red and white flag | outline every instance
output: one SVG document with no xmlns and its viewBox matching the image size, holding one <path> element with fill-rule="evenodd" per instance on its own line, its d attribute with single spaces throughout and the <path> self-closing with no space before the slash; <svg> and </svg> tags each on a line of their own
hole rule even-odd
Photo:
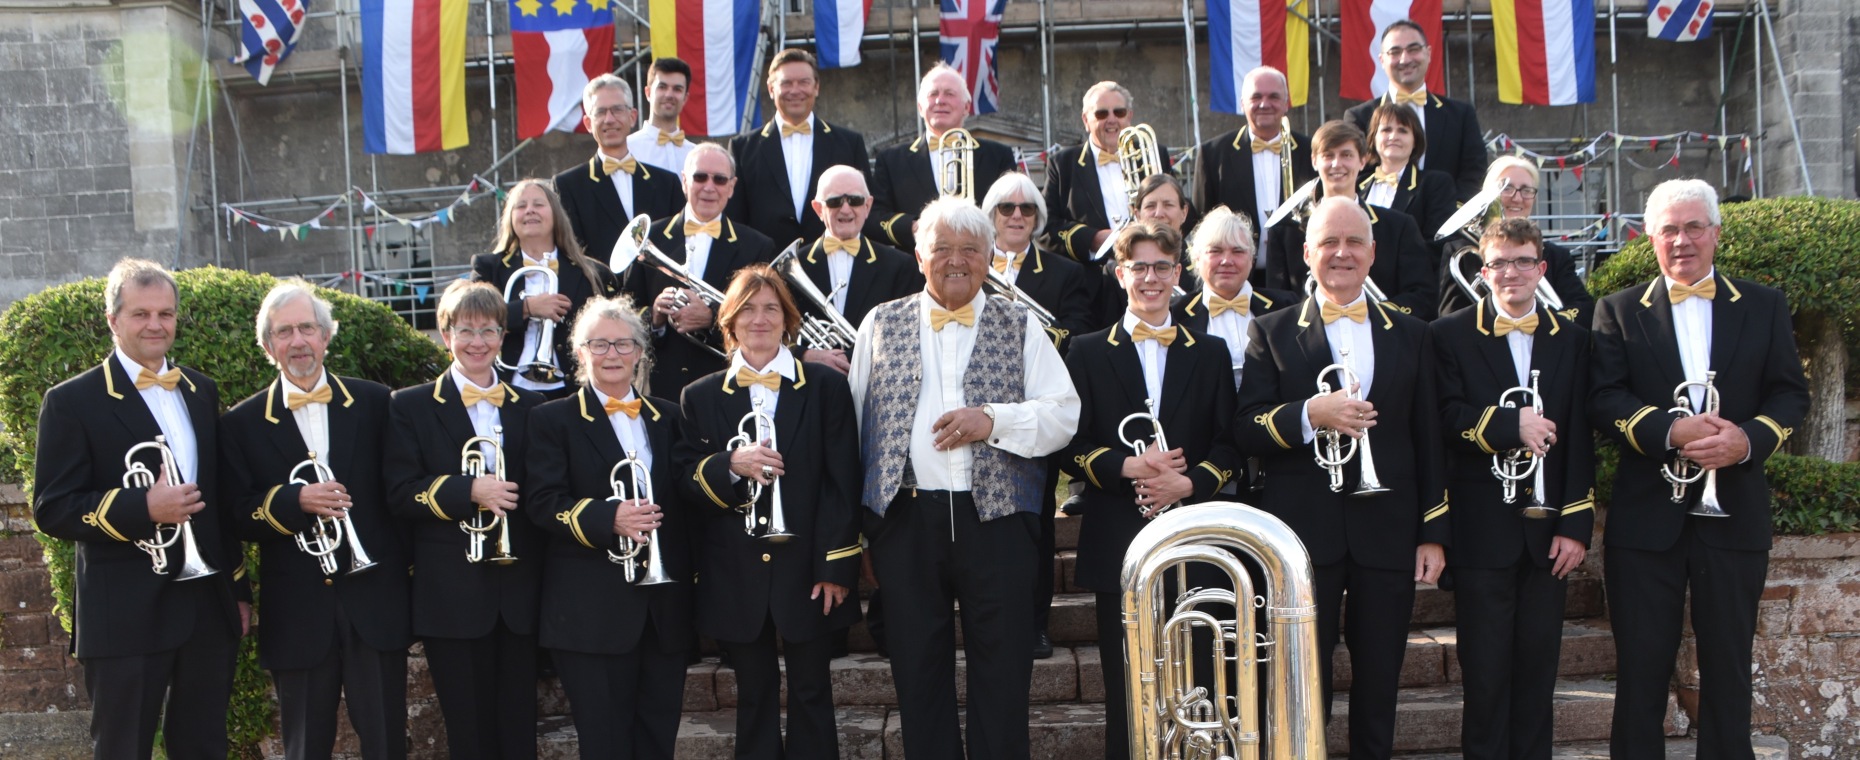
<svg viewBox="0 0 1860 760">
<path fill-rule="evenodd" d="M 1445 90 L 1444 57 L 1440 48 L 1442 37 L 1442 0 L 1353 0 L 1342 5 L 1342 77 L 1340 93 L 1345 99 L 1368 100 L 1381 96 L 1390 86 L 1381 65 L 1381 37 L 1385 29 L 1396 20 L 1408 19 L 1421 26 L 1431 51 L 1427 88 L 1431 93 Z"/>
<path fill-rule="evenodd" d="M 575 3 L 567 14 L 536 0 L 510 0 L 509 8 L 516 83 L 517 117 L 517 139 L 527 139 L 552 131 L 583 131 L 581 97 L 584 86 L 594 77 L 613 69 L 614 21 L 611 9 L 596 9 L 589 3 Z"/>
</svg>

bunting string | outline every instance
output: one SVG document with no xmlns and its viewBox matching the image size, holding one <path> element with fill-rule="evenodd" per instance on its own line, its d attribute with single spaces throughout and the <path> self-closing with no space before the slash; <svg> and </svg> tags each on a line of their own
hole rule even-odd
<svg viewBox="0 0 1860 760">
<path fill-rule="evenodd" d="M 303 240 L 309 231 L 338 230 L 361 230 L 371 238 L 377 226 L 384 224 L 397 224 L 418 229 L 430 224 L 449 225 L 458 207 L 470 205 L 476 200 L 493 195 L 501 204 L 508 194 L 505 189 L 475 173 L 466 188 L 455 198 L 444 206 L 429 211 L 399 214 L 387 210 L 375 197 L 358 187 L 351 188 L 322 209 L 303 221 L 284 220 L 247 210 L 234 203 L 221 203 L 221 209 L 226 213 L 228 233 L 236 223 L 244 223 L 263 232 L 277 232 L 282 240 Z M 334 222 L 336 211 L 350 202 L 359 202 L 364 213 L 377 214 L 387 221 L 348 225 Z"/>
</svg>

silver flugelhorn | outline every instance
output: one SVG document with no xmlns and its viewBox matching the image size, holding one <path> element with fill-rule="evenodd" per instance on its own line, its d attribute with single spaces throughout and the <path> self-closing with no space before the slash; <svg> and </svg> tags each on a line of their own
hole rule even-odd
<svg viewBox="0 0 1860 760">
<path fill-rule="evenodd" d="M 1124 657 L 1128 664 L 1129 752 L 1131 758 L 1260 758 L 1262 739 L 1271 760 L 1326 758 L 1322 685 L 1316 628 L 1317 604 L 1313 565 L 1303 544 L 1285 523 L 1262 511 L 1235 502 L 1214 502 L 1169 512 L 1143 526 L 1125 553 L 1121 571 L 1121 608 L 1125 629 Z M 1184 576 L 1186 564 L 1210 564 L 1225 574 L 1234 589 L 1183 589 L 1180 597 L 1173 596 L 1165 581 Z M 1195 683 L 1193 633 L 1198 628 L 1213 632 L 1212 687 Z M 1242 553 L 1260 568 L 1265 595 L 1258 597 Z M 1259 664 L 1268 664 L 1262 720 Z M 1256 617 L 1261 608 L 1270 628 L 1260 633 Z M 1219 608 L 1234 619 L 1218 617 L 1203 606 Z M 1236 669 L 1234 681 L 1227 680 L 1229 666 Z"/>
<path fill-rule="evenodd" d="M 318 515 L 310 528 L 295 535 L 296 543 L 301 550 L 317 559 L 324 575 L 335 575 L 339 569 L 339 563 L 334 553 L 346 543 L 350 550 L 351 564 L 348 574 L 358 574 L 378 566 L 365 551 L 353 522 L 346 510 L 342 510 L 338 517 Z M 316 451 L 308 452 L 308 458 L 291 469 L 287 481 L 294 486 L 336 481 L 332 469 L 318 460 Z M 309 479 L 299 475 L 306 468 L 310 469 Z"/>
<path fill-rule="evenodd" d="M 609 561 L 623 566 L 624 578 L 630 583 L 643 586 L 665 584 L 675 582 L 664 571 L 662 552 L 658 548 L 659 540 L 658 531 L 655 527 L 644 544 L 624 535 L 615 534 L 614 548 L 607 551 Z M 612 494 L 607 501 L 617 504 L 634 499 L 656 504 L 650 471 L 633 450 L 627 450 L 625 458 L 616 463 L 610 471 Z M 621 473 L 623 469 L 628 471 L 627 479 L 623 481 Z"/>
<path fill-rule="evenodd" d="M 506 364 L 499 358 L 496 362 L 499 368 L 515 372 L 525 378 L 538 383 L 563 382 L 565 375 L 556 363 L 554 336 L 556 321 L 532 316 L 529 321 L 540 325 L 538 345 L 533 356 L 520 356 L 517 365 Z M 512 273 L 504 288 L 504 300 L 509 303 L 520 287 L 527 288 L 527 275 L 534 273 L 544 276 L 546 283 L 546 294 L 559 294 L 559 278 L 555 271 L 545 266 L 530 265 L 519 268 Z"/>
<path fill-rule="evenodd" d="M 1056 320 L 1052 312 L 1041 305 L 990 265 L 985 272 L 985 281 L 1000 295 L 1016 302 L 1027 308 L 1041 324 L 1043 328 L 1051 328 Z"/>
<path fill-rule="evenodd" d="M 1142 181 L 1165 170 L 1159 141 L 1152 127 L 1147 124 L 1137 124 L 1121 130 L 1118 137 L 1118 156 L 1126 191 L 1133 206 Z"/>
<path fill-rule="evenodd" d="M 725 294 L 698 276 L 693 276 L 684 264 L 672 259 L 651 243 L 648 237 L 650 218 L 642 214 L 633 218 L 616 241 L 610 257 L 610 268 L 616 277 L 622 280 L 635 264 L 642 263 L 677 282 L 679 289 L 676 299 L 678 308 L 682 308 L 690 302 L 683 290 L 693 291 L 714 312 L 724 301 Z M 703 348 L 718 358 L 728 359 L 722 351 L 689 333 L 678 333 L 694 344 Z"/>
<path fill-rule="evenodd" d="M 766 515 L 759 508 L 765 486 L 752 478 L 746 481 L 747 500 L 738 507 L 744 513 L 746 534 L 756 539 L 775 544 L 787 543 L 796 536 L 786 528 L 780 479 L 775 477 L 768 488 L 771 492 L 769 506 Z M 762 410 L 762 400 L 754 399 L 752 410 L 739 419 L 738 434 L 726 442 L 726 450 L 732 451 L 754 446 L 764 438 L 763 430 L 774 430 L 774 422 L 771 416 Z"/>
<path fill-rule="evenodd" d="M 1376 470 L 1368 432 L 1366 429 L 1359 438 L 1346 436 L 1336 429 L 1324 428 L 1319 430 L 1313 442 L 1316 463 L 1328 470 L 1330 489 L 1334 492 L 1342 492 L 1344 481 L 1343 465 L 1360 454 L 1359 485 L 1349 496 L 1364 497 L 1385 493 L 1390 490 L 1381 484 Z M 1334 372 L 1339 374 L 1340 388 L 1349 400 L 1362 401 L 1360 379 L 1350 366 L 1348 349 L 1338 349 L 1342 361 L 1327 366 L 1318 372 L 1317 391 L 1312 400 L 1329 395 L 1334 390 L 1326 378 Z"/>
<path fill-rule="evenodd" d="M 1519 484 L 1527 479 L 1534 479 L 1529 502 L 1520 509 L 1520 516 L 1529 519 L 1547 519 L 1561 514 L 1559 508 L 1549 506 L 1544 502 L 1545 478 L 1544 456 L 1537 455 L 1526 446 L 1493 455 L 1492 474 L 1501 481 L 1504 500 L 1507 504 L 1515 503 Z M 1499 406 L 1509 409 L 1519 408 L 1520 404 L 1513 396 L 1529 396 L 1529 406 L 1539 415 L 1544 411 L 1539 382 L 1540 370 L 1532 369 L 1530 373 L 1530 385 L 1513 387 L 1502 392 Z"/>
<path fill-rule="evenodd" d="M 472 519 L 459 521 L 459 527 L 469 535 L 467 560 L 472 563 L 489 562 L 500 565 L 512 564 L 519 559 L 512 552 L 508 516 L 501 516 L 480 505 Z M 490 473 L 499 481 L 506 480 L 506 453 L 501 444 L 503 426 L 493 426 L 493 436 L 476 436 L 466 440 L 461 449 L 461 472 L 464 477 L 477 478 Z M 488 467 L 480 444 L 490 444 L 496 461 L 493 467 Z M 486 539 L 493 531 L 498 532 L 494 552 L 487 558 L 485 548 Z"/>
<path fill-rule="evenodd" d="M 822 294 L 799 264 L 799 252 L 801 241 L 797 240 L 774 258 L 771 267 L 788 282 L 791 290 L 812 304 L 820 315 L 804 312 L 799 339 L 806 348 L 823 350 L 838 349 L 851 352 L 856 342 L 857 330 L 834 306 L 831 294 Z"/>
<path fill-rule="evenodd" d="M 944 132 L 941 139 L 942 160 L 939 164 L 936 179 L 940 195 L 959 197 L 966 201 L 975 202 L 974 156 L 979 147 L 979 141 L 966 129 L 958 127 Z"/>
<path fill-rule="evenodd" d="M 182 566 L 175 580 L 185 581 L 214 575 L 218 571 L 206 563 L 200 553 L 190 521 L 177 524 L 156 523 L 154 539 L 137 541 L 135 545 L 151 557 L 153 573 L 166 576 L 170 565 L 167 551 L 178 543 L 182 556 Z M 122 479 L 123 487 L 146 489 L 153 487 L 158 480 L 157 475 L 144 464 L 135 460 L 136 453 L 153 448 L 159 457 L 162 473 L 168 485 L 180 485 L 182 480 L 172 451 L 165 441 L 165 435 L 157 435 L 154 441 L 137 444 L 126 452 L 124 458 L 126 471 Z M 164 527 L 168 530 L 164 538 Z"/>
<path fill-rule="evenodd" d="M 1476 273 L 1484 266 L 1479 244 L 1486 227 L 1503 220 L 1502 194 L 1511 186 L 1507 178 L 1499 186 L 1485 190 L 1476 195 L 1451 216 L 1434 234 L 1435 242 L 1459 234 L 1466 242 L 1447 256 L 1449 274 L 1470 302 L 1478 302 L 1483 296 L 1482 290 L 1490 290 L 1489 285 Z M 1546 277 L 1539 278 L 1535 292 L 1536 301 L 1552 312 L 1564 309 L 1563 301 Z M 1469 256 L 1473 259 L 1472 275 L 1468 275 L 1464 259 Z"/>
<path fill-rule="evenodd" d="M 1674 503 L 1684 503 L 1689 485 L 1703 478 L 1704 483 L 1699 502 L 1687 513 L 1695 516 L 1710 517 L 1726 517 L 1730 514 L 1723 509 L 1718 496 L 1716 468 L 1708 470 L 1683 456 L 1677 456 L 1671 465 L 1662 466 L 1663 477 L 1674 487 L 1671 499 Z M 1720 409 L 1720 395 L 1714 384 L 1716 371 L 1707 371 L 1705 382 L 1689 381 L 1678 384 L 1673 393 L 1675 406 L 1668 411 L 1683 418 L 1695 415 L 1690 395 L 1691 388 L 1702 388 L 1704 393 L 1704 414 L 1717 414 Z"/>
<path fill-rule="evenodd" d="M 1118 426 L 1118 437 L 1139 458 L 1152 448 L 1158 448 L 1165 451 L 1170 450 L 1163 426 L 1155 411 L 1155 400 L 1146 398 L 1144 402 L 1147 411 L 1131 413 L 1122 419 Z M 1154 516 L 1178 506 L 1181 502 L 1177 502 L 1159 507 L 1151 506 L 1138 506 L 1139 513 L 1146 518 Z M 1127 428 L 1133 422 L 1150 425 L 1151 440 L 1146 440 L 1141 432 L 1134 436 L 1128 435 Z"/>
</svg>

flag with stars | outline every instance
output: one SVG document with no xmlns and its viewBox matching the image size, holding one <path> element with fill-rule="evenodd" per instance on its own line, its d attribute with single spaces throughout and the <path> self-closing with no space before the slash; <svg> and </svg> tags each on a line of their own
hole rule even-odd
<svg viewBox="0 0 1860 760">
<path fill-rule="evenodd" d="M 582 89 L 590 79 L 612 69 L 615 28 L 611 0 L 509 0 L 509 10 L 516 83 L 517 139 L 526 139 L 552 131 L 583 131 L 581 100 Z"/>
<path fill-rule="evenodd" d="M 262 86 L 267 84 L 274 69 L 293 49 L 306 17 L 308 0 L 238 0 L 242 21 L 239 49 L 230 62 L 242 65 Z"/>
<path fill-rule="evenodd" d="M 983 114 L 998 111 L 999 91 L 996 56 L 1000 35 L 1000 27 L 1007 0 L 940 0 L 940 58 L 963 75 L 970 92 L 972 114 Z"/>
</svg>

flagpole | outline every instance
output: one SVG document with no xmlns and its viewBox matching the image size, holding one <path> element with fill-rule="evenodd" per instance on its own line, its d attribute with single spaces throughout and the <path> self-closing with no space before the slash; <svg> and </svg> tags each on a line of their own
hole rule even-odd
<svg viewBox="0 0 1860 760">
<path fill-rule="evenodd" d="M 1755 121 L 1753 157 L 1753 173 L 1755 180 L 1755 197 L 1761 198 L 1765 196 L 1764 150 L 1765 131 L 1762 127 L 1764 112 L 1764 83 L 1762 59 L 1763 36 L 1760 32 L 1753 35 L 1753 69 L 1755 104 Z M 1761 25 L 1762 21 L 1761 11 L 1748 5 L 1745 12 L 1757 14 L 1756 24 Z"/>
<path fill-rule="evenodd" d="M 346 38 L 347 18 L 347 2 L 344 0 L 338 12 L 337 23 L 337 47 L 338 51 L 342 128 L 344 184 L 344 202 L 349 228 L 347 236 L 351 271 L 360 272 L 361 255 L 356 244 L 353 190 L 354 186 L 351 147 L 348 91 L 349 81 L 347 77 L 348 61 L 351 54 Z M 356 278 L 352 291 L 357 295 L 361 295 L 360 278 Z"/>
<path fill-rule="evenodd" d="M 486 12 L 485 17 L 487 68 L 487 87 L 489 94 L 489 116 L 486 120 L 489 128 L 491 148 L 491 156 L 495 157 L 499 155 L 498 134 L 496 116 L 498 112 L 497 104 L 495 62 L 496 61 L 494 19 L 494 3 L 499 0 L 485 0 Z M 500 181 L 495 171 L 491 179 L 495 182 Z M 609 56 L 611 63 L 611 50 Z"/>
<path fill-rule="evenodd" d="M 1764 34 L 1769 39 L 1771 56 L 1778 75 L 1778 87 L 1781 92 L 1795 150 L 1802 174 L 1803 194 L 1811 196 L 1815 194 L 1796 113 L 1793 107 L 1793 99 L 1786 81 L 1784 68 L 1774 31 L 1774 23 L 1769 14 L 1768 0 L 1758 0 L 1759 18 Z M 1759 114 L 1759 125 L 1762 120 Z"/>
<path fill-rule="evenodd" d="M 913 57 L 913 82 L 921 83 L 922 79 L 921 48 L 921 34 L 917 0 L 911 0 L 912 53 Z M 925 133 L 926 127 L 921 119 L 917 119 L 917 129 L 921 138 Z M 973 99 L 973 92 L 970 99 Z"/>
<path fill-rule="evenodd" d="M 1050 27 L 1047 11 L 1050 0 L 1039 0 L 1039 28 L 1041 67 L 1042 106 L 1043 110 L 1042 131 L 1042 144 L 1040 150 L 1042 154 L 1053 144 L 1052 124 L 1051 67 Z"/>
<path fill-rule="evenodd" d="M 1201 145 L 1201 134 L 1199 116 L 1198 77 L 1196 72 L 1197 66 L 1195 39 L 1196 28 L 1193 15 L 1192 0 L 1183 0 L 1182 7 L 1184 27 L 1188 84 L 1188 107 L 1192 129 L 1191 151 Z"/>
<path fill-rule="evenodd" d="M 1618 44 L 1618 9 L 1617 0 L 1609 0 L 1609 14 L 1608 18 L 1611 83 L 1611 134 L 1618 136 L 1621 128 L 1620 121 Z M 1611 169 L 1607 190 L 1611 196 L 1608 205 L 1608 212 L 1614 214 L 1617 220 L 1610 238 L 1618 247 L 1625 243 L 1626 226 L 1620 215 L 1623 209 L 1621 184 L 1622 180 L 1621 152 L 1618 148 L 1611 152 Z M 1593 265 L 1584 270 L 1593 275 Z"/>
</svg>

